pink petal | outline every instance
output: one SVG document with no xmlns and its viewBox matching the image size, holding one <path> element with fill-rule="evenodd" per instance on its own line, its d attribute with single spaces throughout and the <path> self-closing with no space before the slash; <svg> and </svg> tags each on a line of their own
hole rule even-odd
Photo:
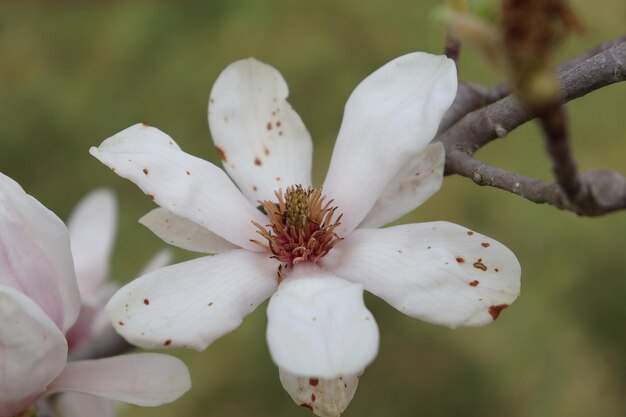
<svg viewBox="0 0 626 417">
<path fill-rule="evenodd" d="M 109 189 L 97 189 L 85 196 L 75 207 L 68 220 L 68 228 L 70 233 L 71 245 L 77 279 L 82 299 L 96 292 L 102 284 L 109 276 L 110 260 L 117 228 L 117 204 L 115 196 Z"/>
<path fill-rule="evenodd" d="M 27 407 L 45 390 L 47 385 L 60 373 L 66 364 L 67 346 L 64 335 L 36 303 L 17 290 L 0 285 L 0 417 L 10 417 L 20 412 Z"/>
<path fill-rule="evenodd" d="M 224 167 L 240 188 L 242 192 L 251 202 L 255 203 L 259 200 L 275 200 L 274 191 L 293 184 L 310 185 L 312 150 L 311 138 L 301 119 L 286 100 L 288 93 L 287 85 L 279 72 L 273 67 L 251 58 L 230 64 L 219 76 L 211 92 L 208 116 L 211 133 Z"/>
<path fill-rule="evenodd" d="M 64 417 L 115 417 L 113 402 L 108 399 L 88 394 L 84 394 L 75 392 L 61 393 L 55 403 L 60 415 Z"/>
<path fill-rule="evenodd" d="M 71 391 L 95 395 L 142 406 L 156 406 L 174 401 L 184 394 L 191 386 L 190 376 L 186 367 L 183 362 L 173 356 L 153 353 L 138 353 L 100 359 L 72 362 L 68 363 L 62 373 L 48 388 L 47 395 L 63 391 Z"/>
<path fill-rule="evenodd" d="M 76 319 L 80 306 L 80 297 L 74 272 L 68 231 L 62 221 L 35 199 L 26 193 L 15 181 L 0 173 L 0 284 L 14 288 L 23 293 L 38 304 L 63 332 L 67 330 Z"/>
</svg>

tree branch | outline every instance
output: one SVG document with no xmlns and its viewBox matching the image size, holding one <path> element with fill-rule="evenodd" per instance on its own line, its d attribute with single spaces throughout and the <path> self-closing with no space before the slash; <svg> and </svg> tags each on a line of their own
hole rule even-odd
<svg viewBox="0 0 626 417">
<path fill-rule="evenodd" d="M 447 156 L 451 170 L 460 175 L 472 179 L 477 185 L 494 187 L 510 192 L 535 203 L 542 204 L 549 204 L 558 208 L 571 211 L 580 215 L 593 216 L 598 216 L 626 208 L 626 179 L 619 173 L 608 170 L 596 170 L 585 172 L 579 175 L 580 182 L 586 191 L 584 200 L 575 203 L 569 199 L 558 184 L 531 178 L 486 164 L 463 152 L 454 149 Z"/>
<path fill-rule="evenodd" d="M 534 117 L 525 110 L 513 96 L 509 95 L 483 108 L 470 112 L 440 134 L 439 138 L 446 146 L 446 175 L 457 174 L 472 178 L 477 184 L 492 186 L 512 192 L 537 203 L 546 203 L 584 215 L 594 216 L 626 208 L 626 180 L 618 173 L 606 170 L 591 171 L 576 177 L 581 183 L 576 186 L 582 193 L 575 203 L 565 195 L 559 185 L 529 178 L 489 166 L 471 157 L 478 150 L 495 139 L 505 136 L 511 131 Z M 621 38 L 603 45 L 604 49 L 597 54 L 585 53 L 592 56 L 581 61 L 577 58 L 572 61 L 575 64 L 562 66 L 557 74 L 563 93 L 563 102 L 569 101 L 606 86 L 626 79 L 626 41 Z"/>
<path fill-rule="evenodd" d="M 511 131 L 532 118 L 530 114 L 521 106 L 514 96 L 510 95 L 492 104 L 467 114 L 458 122 L 441 134 L 439 138 L 444 144 L 447 150 L 455 148 L 471 155 L 494 139 L 504 137 Z M 562 87 L 564 103 L 606 86 L 626 79 L 626 41 L 621 43 L 602 52 L 584 61 L 573 68 L 560 71 L 557 76 Z"/>
</svg>

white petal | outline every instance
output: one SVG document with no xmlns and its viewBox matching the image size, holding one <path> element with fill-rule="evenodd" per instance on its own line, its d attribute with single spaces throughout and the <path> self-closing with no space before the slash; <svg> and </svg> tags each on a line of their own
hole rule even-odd
<svg viewBox="0 0 626 417">
<path fill-rule="evenodd" d="M 58 328 L 42 310 L 37 304 L 21 293 L 11 288 L 0 286 L 0 417 L 6 417 L 14 415 L 26 408 L 64 368 L 67 355 L 67 344 L 64 336 Z"/>
<path fill-rule="evenodd" d="M 357 87 L 346 104 L 345 113 L 324 186 L 325 193 L 335 200 L 339 212 L 344 214 L 342 225 L 336 230 L 340 236 L 344 236 L 360 224 L 391 181 L 408 162 L 429 143 L 435 134 L 443 114 L 450 106 L 456 94 L 457 82 L 454 62 L 443 56 L 437 56 L 424 53 L 412 53 L 393 60 L 370 75 Z"/>
<path fill-rule="evenodd" d="M 200 258 L 163 268 L 138 278 L 118 291 L 107 304 L 106 309 L 116 330 L 131 343 L 146 348 L 170 346 L 186 347 L 202 350 L 215 340 L 238 327 L 245 316 L 252 312 L 257 306 L 273 293 L 277 285 L 275 276 L 278 263 L 265 255 L 239 249 L 217 255 Z"/>
<path fill-rule="evenodd" d="M 443 144 L 438 142 L 429 145 L 412 159 L 405 166 L 387 187 L 367 216 L 359 226 L 361 228 L 374 228 L 382 226 L 395 220 L 415 209 L 438 191 L 442 184 L 445 160 L 445 150 Z"/>
<path fill-rule="evenodd" d="M 137 353 L 118 356 L 95 360 L 78 361 L 68 363 L 61 375 L 48 387 L 47 395 L 63 391 L 71 391 L 95 395 L 142 406 L 156 406 L 174 401 L 184 394 L 191 386 L 190 376 L 186 366 L 179 359 L 169 355 L 152 353 Z"/>
<path fill-rule="evenodd" d="M 90 153 L 113 170 L 119 175 L 132 181 L 160 206 L 179 216 L 184 217 L 205 227 L 229 241 L 241 247 L 257 251 L 258 247 L 249 241 L 258 237 L 251 223 L 252 219 L 261 224 L 267 223 L 267 218 L 251 205 L 222 170 L 208 162 L 183 152 L 170 137 L 157 129 L 141 124 L 137 124 L 126 129 L 103 142 L 98 148 L 92 146 Z"/>
<path fill-rule="evenodd" d="M 292 398 L 296 404 L 309 409 L 315 414 L 321 417 L 338 417 L 346 408 L 352 399 L 356 391 L 358 385 L 359 375 L 350 375 L 342 376 L 332 379 L 323 379 L 312 377 L 295 376 L 281 369 L 279 371 L 280 380 L 284 388 Z"/>
<path fill-rule="evenodd" d="M 323 260 L 323 266 L 345 279 L 363 284 L 367 290 L 380 297 L 405 314 L 433 323 L 451 327 L 464 326 L 478 326 L 490 323 L 497 318 L 501 310 L 513 302 L 519 296 L 521 268 L 514 254 L 505 246 L 494 240 L 460 226 L 446 222 L 434 222 L 398 226 L 382 229 L 359 229 L 335 247 Z"/>
<path fill-rule="evenodd" d="M 4 285 L 17 289 L 36 302 L 57 325 L 63 331 L 67 330 L 76 319 L 80 306 L 80 295 L 76 281 L 70 247 L 69 233 L 65 225 L 57 216 L 28 194 L 13 180 L 0 173 L 0 285 Z"/>
<path fill-rule="evenodd" d="M 68 392 L 60 394 L 56 402 L 56 406 L 61 417 L 114 417 L 114 411 L 113 402 L 108 399 L 88 394 L 84 394 L 75 392 Z"/>
<path fill-rule="evenodd" d="M 188 250 L 203 253 L 218 253 L 234 249 L 238 247 L 205 228 L 194 222 L 183 217 L 178 216 L 163 208 L 157 208 L 152 210 L 141 218 L 139 222 L 148 228 L 166 243 Z"/>
<path fill-rule="evenodd" d="M 173 255 L 171 251 L 167 249 L 163 249 L 158 252 L 151 258 L 148 261 L 143 267 L 138 275 L 144 275 L 148 273 L 164 267 L 172 263 L 173 259 Z"/>
<path fill-rule="evenodd" d="M 379 335 L 376 322 L 363 303 L 363 289 L 361 285 L 351 283 L 330 274 L 313 265 L 298 264 L 282 283 L 270 301 L 267 312 L 268 316 L 267 338 L 271 355 L 274 361 L 281 369 L 296 375 L 314 375 L 320 378 L 333 379 L 338 376 L 359 374 L 376 356 L 378 349 Z"/>
<path fill-rule="evenodd" d="M 208 116 L 211 133 L 224 167 L 238 185 L 245 196 L 252 202 L 260 200 L 275 200 L 274 191 L 293 184 L 310 185 L 312 150 L 311 138 L 301 119 L 286 100 L 288 93 L 287 85 L 279 72 L 272 67 L 252 58 L 232 63 L 221 73 L 211 91 Z"/>
<path fill-rule="evenodd" d="M 117 202 L 114 194 L 109 189 L 99 189 L 93 191 L 81 200 L 70 215 L 68 222 L 73 257 L 78 285 L 83 298 L 95 293 L 102 284 L 109 276 L 110 260 L 117 228 Z"/>
</svg>

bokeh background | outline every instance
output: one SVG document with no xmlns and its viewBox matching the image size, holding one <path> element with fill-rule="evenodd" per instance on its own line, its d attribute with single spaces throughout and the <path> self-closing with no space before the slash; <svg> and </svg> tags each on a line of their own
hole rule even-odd
<svg viewBox="0 0 626 417">
<path fill-rule="evenodd" d="M 120 227 L 113 262 L 114 277 L 121 282 L 131 280 L 150 256 L 165 245 L 136 221 L 154 205 L 134 185 L 120 178 L 87 154 L 88 147 L 141 120 L 168 132 L 188 152 L 218 163 L 206 123 L 207 98 L 214 79 L 229 62 L 252 55 L 279 68 L 290 85 L 290 102 L 300 114 L 314 138 L 314 177 L 319 185 L 324 178 L 346 98 L 361 79 L 392 58 L 413 50 L 441 53 L 445 32 L 432 13 L 437 1 L 380 0 L 258 1 L 227 0 L 189 1 L 20 1 L 0 2 L 0 171 L 20 182 L 25 189 L 64 219 L 78 200 L 93 187 L 110 186 L 119 196 L 121 210 Z M 506 244 L 516 253 L 523 267 L 522 296 L 493 324 L 484 328 L 452 330 L 407 318 L 373 296 L 365 297 L 381 328 L 381 348 L 378 358 L 366 371 L 345 416 L 521 416 L 626 416 L 626 267 L 626 212 L 590 220 L 526 201 L 501 191 L 479 187 L 464 178 L 448 177 L 440 193 L 402 221 L 448 220 L 473 228 Z M 210 346 L 205 352 L 175 351 L 190 366 L 194 388 L 176 403 L 154 409 L 120 406 L 120 416 L 234 417 L 239 416 L 307 416 L 310 411 L 296 407 L 282 388 L 264 341 L 265 308 L 263 304 L 235 331 Z M 624 171 L 626 152 L 626 85 L 614 85 L 568 104 L 576 153 L 581 169 L 610 168 Z M 535 125 L 528 124 L 478 153 L 487 162 L 538 178 L 550 179 L 550 166 Z M 626 4 L 623 0 L 577 1 L 572 3 L 587 26 L 587 35 L 567 40 L 560 53 L 561 60 L 571 57 L 626 30 Z M 460 79 L 490 83 L 502 82 L 502 77 L 473 51 L 463 48 L 460 63 Z M 177 262 L 195 255 L 175 250 Z"/>
</svg>

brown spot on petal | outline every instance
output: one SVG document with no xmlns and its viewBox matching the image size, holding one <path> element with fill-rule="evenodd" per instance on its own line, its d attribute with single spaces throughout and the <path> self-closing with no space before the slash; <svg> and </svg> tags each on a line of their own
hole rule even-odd
<svg viewBox="0 0 626 417">
<path fill-rule="evenodd" d="M 256 157 L 254 161 L 255 165 L 260 166 L 262 165 L 262 162 L 260 158 Z"/>
<path fill-rule="evenodd" d="M 172 340 L 170 339 L 168 339 L 164 341 L 164 346 L 169 346 L 172 342 Z"/>
<path fill-rule="evenodd" d="M 487 271 L 487 266 L 481 262 L 480 258 L 479 261 L 475 262 L 473 265 L 474 267 L 483 271 Z"/>
<path fill-rule="evenodd" d="M 190 175 L 190 171 L 186 171 L 186 175 Z"/>
<path fill-rule="evenodd" d="M 147 168 L 143 168 L 143 173 L 146 175 L 148 175 L 149 171 Z"/>
<path fill-rule="evenodd" d="M 145 305 L 149 305 L 150 304 L 150 300 L 146 298 L 146 299 L 143 300 L 143 302 Z"/>
<path fill-rule="evenodd" d="M 494 268 L 495 273 L 496 272 L 499 272 L 499 268 Z"/>
<path fill-rule="evenodd" d="M 281 121 L 277 121 L 276 124 L 277 127 L 280 127 L 282 125 Z"/>
<path fill-rule="evenodd" d="M 214 303 L 213 302 L 209 302 L 208 305 L 208 307 L 211 307 Z"/>
<path fill-rule="evenodd" d="M 471 236 L 472 235 L 475 233 L 472 231 L 467 231 L 467 235 Z"/>
<path fill-rule="evenodd" d="M 457 257 L 455 258 L 458 263 L 464 263 L 465 261 L 465 259 L 461 257 Z"/>
<path fill-rule="evenodd" d="M 264 148 L 264 151 L 265 155 L 269 155 L 270 153 L 269 149 L 268 148 Z"/>
<path fill-rule="evenodd" d="M 317 378 L 309 378 L 309 384 L 314 387 L 318 385 L 319 381 L 319 379 Z"/>
<path fill-rule="evenodd" d="M 122 321 L 118 321 L 118 323 L 120 326 L 124 326 L 124 322 Z"/>
<path fill-rule="evenodd" d="M 266 126 L 266 127 L 268 131 L 272 129 L 272 125 L 271 121 L 267 123 Z"/>
<path fill-rule="evenodd" d="M 311 395 L 311 402 L 315 402 L 316 398 L 315 394 L 313 392 Z"/>
<path fill-rule="evenodd" d="M 256 191 L 254 192 L 258 191 L 258 187 L 254 185 L 253 185 L 252 189 L 254 190 L 252 191 Z"/>
<path fill-rule="evenodd" d="M 475 281 L 471 281 L 469 284 L 470 286 L 475 287 L 479 285 L 479 281 L 477 280 L 473 280 Z"/>
<path fill-rule="evenodd" d="M 302 403 L 304 404 L 300 404 L 300 406 L 308 409 L 312 412 L 313 412 L 313 408 L 310 404 Z"/>
<path fill-rule="evenodd" d="M 149 199 L 153 201 L 155 200 L 155 196 L 152 194 L 146 194 Z"/>
<path fill-rule="evenodd" d="M 214 147 L 216 148 L 218 155 L 221 161 L 226 162 L 227 162 L 227 157 L 223 149 L 218 146 Z"/>
<path fill-rule="evenodd" d="M 490 306 L 488 310 L 489 314 L 491 315 L 494 321 L 498 318 L 502 310 L 503 310 L 510 306 L 507 304 L 502 304 L 498 305 Z"/>
<path fill-rule="evenodd" d="M 481 246 L 486 248 L 490 246 L 490 244 L 486 242 L 482 242 L 484 243 L 481 243 Z"/>
</svg>

